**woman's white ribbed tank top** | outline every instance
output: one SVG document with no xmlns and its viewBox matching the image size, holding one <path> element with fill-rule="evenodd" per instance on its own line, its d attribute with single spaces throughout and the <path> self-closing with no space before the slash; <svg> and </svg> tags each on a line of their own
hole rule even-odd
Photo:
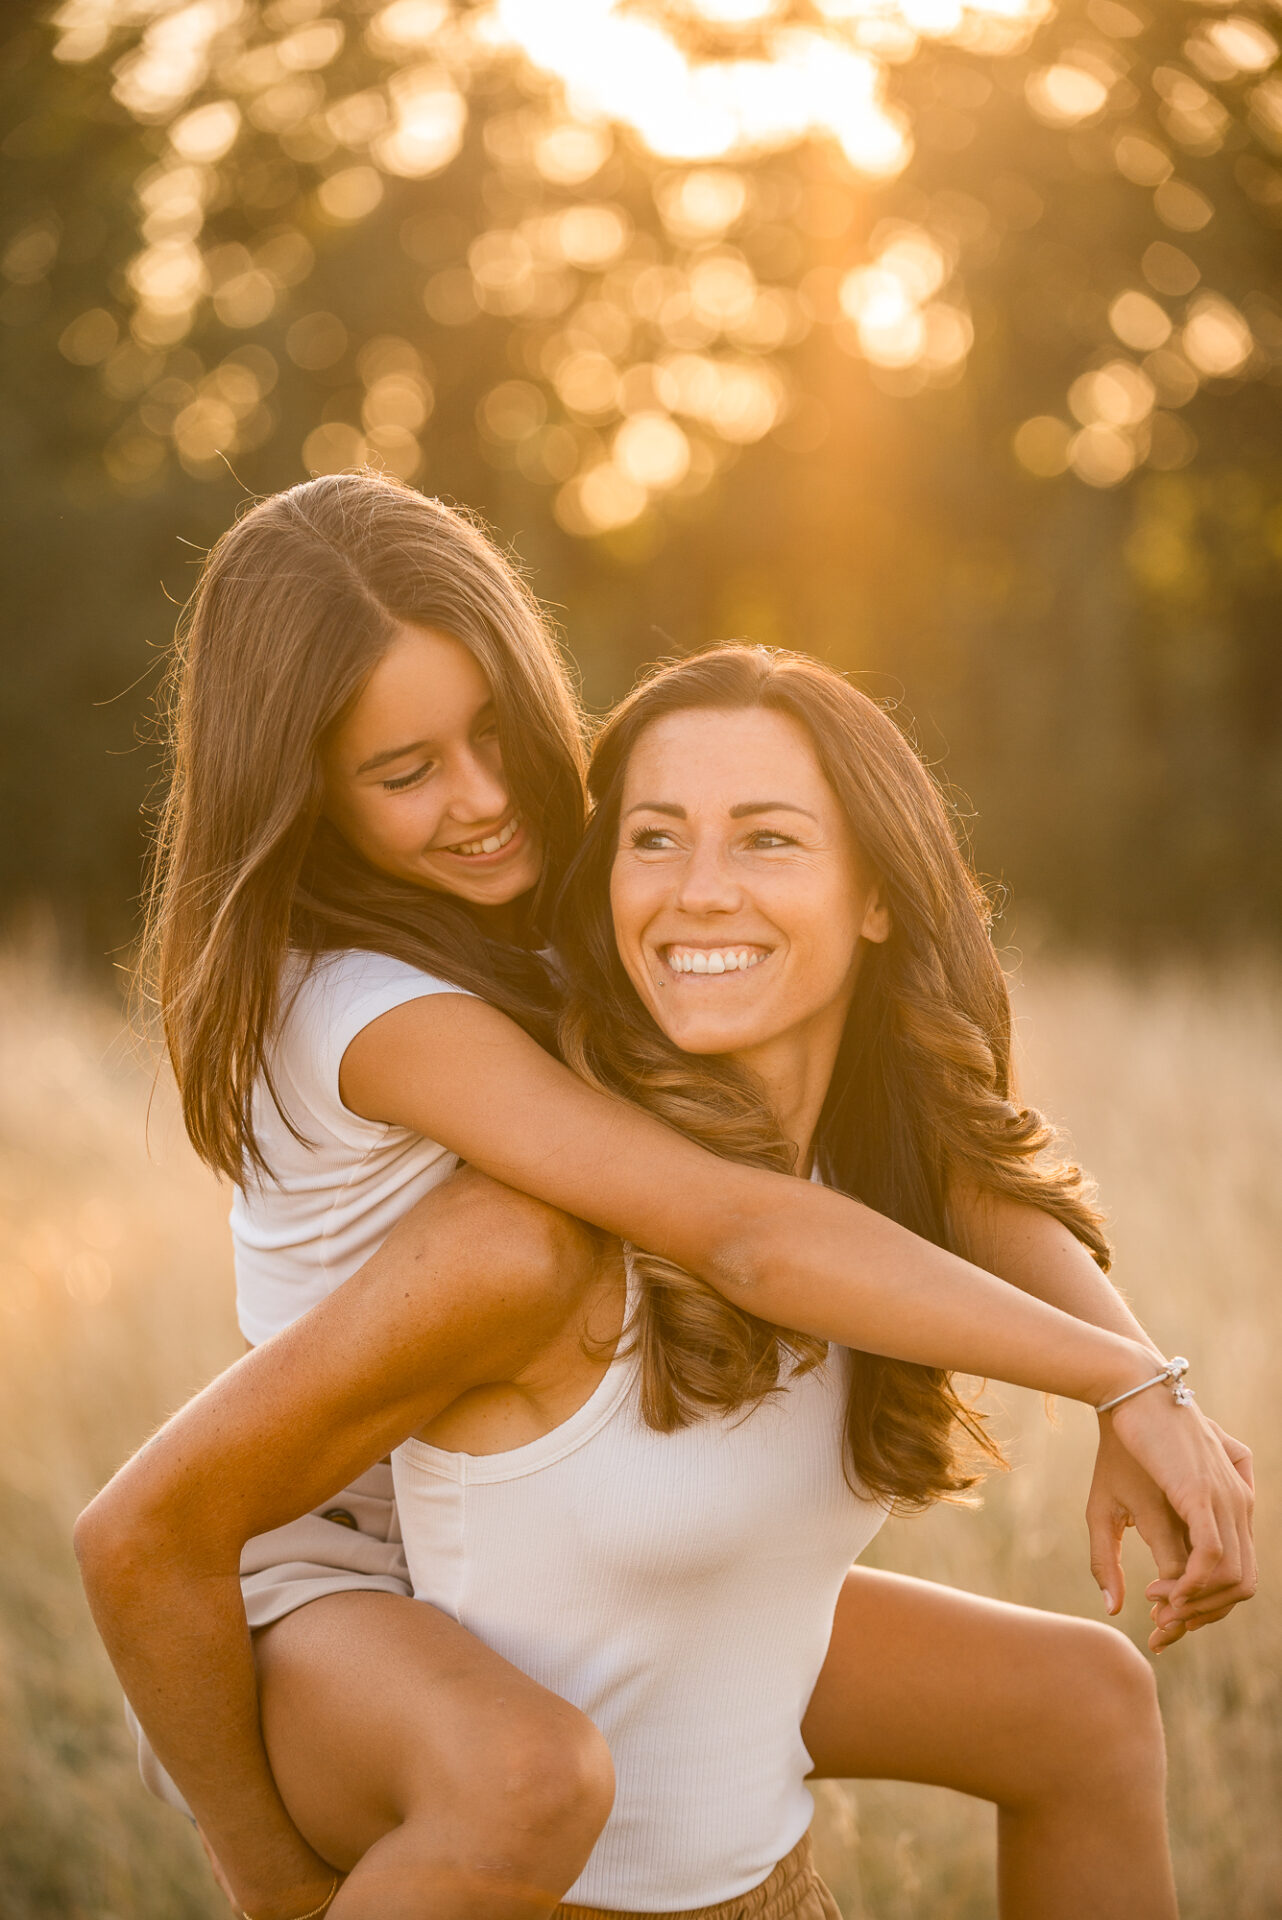
<svg viewBox="0 0 1282 1920">
<path fill-rule="evenodd" d="M 663 1912 L 716 1904 L 751 1890 L 796 1845 L 813 1817 L 800 1724 L 826 1652 L 842 1577 L 885 1517 L 880 1507 L 853 1494 L 843 1474 L 842 1431 L 849 1365 L 844 1350 L 830 1349 L 828 1361 L 745 1415 L 705 1418 L 673 1434 L 656 1433 L 641 1420 L 637 1357 L 617 1357 L 590 1398 L 566 1423 L 534 1442 L 506 1453 L 470 1457 L 409 1440 L 392 1455 L 396 1493 L 415 1596 L 436 1605 L 537 1681 L 583 1709 L 608 1741 L 618 1782 L 613 1813 L 567 1902 L 633 1912 Z"/>
</svg>

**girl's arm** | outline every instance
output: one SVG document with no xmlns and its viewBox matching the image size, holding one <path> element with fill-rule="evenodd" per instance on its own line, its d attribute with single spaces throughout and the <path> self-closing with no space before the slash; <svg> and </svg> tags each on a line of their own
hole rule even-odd
<svg viewBox="0 0 1282 1920">
<path fill-rule="evenodd" d="M 1111 1615 L 1120 1611 L 1126 1594 L 1120 1543 L 1127 1527 L 1133 1525 L 1150 1548 L 1159 1576 L 1147 1588 L 1155 1624 L 1149 1645 L 1157 1652 L 1176 1642 L 1190 1626 L 1208 1624 L 1223 1617 L 1253 1590 L 1250 1583 L 1213 1581 L 1185 1608 L 1172 1608 L 1169 1598 L 1189 1562 L 1189 1543 L 1180 1522 L 1154 1481 L 1138 1465 L 1116 1437 L 1112 1415 L 1103 1415 L 1099 1423 L 1099 1447 L 1087 1508 L 1091 1568 Z M 953 1231 L 965 1256 L 1016 1286 L 1077 1317 L 1155 1347 L 1111 1281 L 1063 1223 L 1034 1207 L 960 1183 L 949 1195 Z M 1250 1450 L 1216 1427 L 1225 1452 L 1249 1492 L 1253 1485 Z"/>
<path fill-rule="evenodd" d="M 976 1291 L 990 1276 L 864 1206 L 809 1182 L 724 1161 L 630 1104 L 592 1090 L 505 1017 L 477 998 L 448 993 L 408 1002 L 371 1022 L 348 1046 L 340 1068 L 340 1093 L 348 1107 L 370 1119 L 403 1125 L 443 1143 L 494 1177 L 696 1271 L 733 1302 L 767 1320 L 873 1352 L 1100 1402 L 1112 1395 L 1055 1383 L 1056 1357 L 1011 1304 L 1028 1296 L 1007 1287 L 987 1297 L 977 1318 Z M 1248 1494 L 1205 1418 L 1156 1389 L 1127 1402 L 1114 1419 L 1115 1430 L 1179 1515 L 1193 1548 L 1168 1599 L 1184 1603 L 1207 1587 L 1218 1593 L 1253 1590 Z M 1088 1286 L 1080 1263 L 1056 1262 L 1074 1299 Z M 1131 1364 L 1147 1365 L 1152 1345 L 1131 1331 Z M 1058 1342 L 1060 1365 L 1074 1371 L 1066 1336 Z"/>
<path fill-rule="evenodd" d="M 296 1830 L 275 1786 L 260 1730 L 254 1660 L 238 1578 L 243 1543 L 318 1506 L 473 1386 L 511 1380 L 574 1312 L 593 1262 L 583 1229 L 525 1198 L 465 1175 L 440 1191 L 433 1238 L 404 1258 L 395 1233 L 360 1274 L 298 1322 L 236 1363 L 183 1409 L 121 1470 L 79 1519 L 75 1543 L 94 1617 L 121 1682 L 162 1763 L 179 1784 L 243 1909 L 264 1920 L 310 1911 L 324 1899 L 334 1875 Z"/>
</svg>

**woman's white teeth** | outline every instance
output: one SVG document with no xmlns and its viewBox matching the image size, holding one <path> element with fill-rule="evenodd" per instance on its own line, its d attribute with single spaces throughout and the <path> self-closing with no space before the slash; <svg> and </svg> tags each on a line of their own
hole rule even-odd
<svg viewBox="0 0 1282 1920">
<path fill-rule="evenodd" d="M 671 947 L 667 951 L 667 963 L 670 969 L 678 973 L 713 974 L 748 970 L 768 957 L 766 950 L 755 948 L 732 948 L 712 949 Z"/>
<path fill-rule="evenodd" d="M 467 855 L 489 854 L 500 850 L 509 843 L 515 834 L 520 823 L 518 816 L 514 816 L 500 832 L 479 841 L 460 843 L 448 849 L 456 853 Z"/>
</svg>

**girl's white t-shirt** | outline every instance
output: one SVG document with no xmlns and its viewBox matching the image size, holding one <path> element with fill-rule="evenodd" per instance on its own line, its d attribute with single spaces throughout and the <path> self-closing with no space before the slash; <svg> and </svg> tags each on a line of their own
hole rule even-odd
<svg viewBox="0 0 1282 1920">
<path fill-rule="evenodd" d="M 458 1167 L 458 1155 L 406 1128 L 365 1120 L 342 1104 L 338 1076 L 344 1052 L 360 1031 L 385 1012 L 419 997 L 466 990 L 381 953 L 345 950 L 319 956 L 310 966 L 301 955 L 290 955 L 281 983 L 281 1017 L 268 1056 L 279 1102 L 302 1139 L 296 1138 L 261 1078 L 253 1097 L 254 1125 L 269 1175 L 249 1174 L 235 1192 L 231 1213 L 239 1325 L 247 1340 L 256 1346 L 318 1304 L 362 1265 L 411 1206 Z"/>
</svg>

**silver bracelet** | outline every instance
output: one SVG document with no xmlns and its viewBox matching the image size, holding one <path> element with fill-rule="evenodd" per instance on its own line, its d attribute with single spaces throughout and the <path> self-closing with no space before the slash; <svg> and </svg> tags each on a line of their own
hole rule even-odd
<svg viewBox="0 0 1282 1920">
<path fill-rule="evenodd" d="M 1097 1407 L 1095 1411 L 1099 1414 L 1106 1413 L 1132 1397 L 1155 1385 L 1169 1384 L 1174 1400 L 1181 1405 L 1191 1405 L 1194 1401 L 1194 1391 L 1183 1383 L 1190 1363 L 1182 1356 L 1176 1356 L 1152 1377 Z"/>
</svg>

